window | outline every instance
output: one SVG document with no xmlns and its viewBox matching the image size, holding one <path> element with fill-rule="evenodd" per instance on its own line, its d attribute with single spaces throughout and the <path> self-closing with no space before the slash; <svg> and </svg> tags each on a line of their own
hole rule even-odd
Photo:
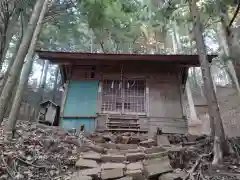
<svg viewBox="0 0 240 180">
<path fill-rule="evenodd" d="M 142 114 L 146 112 L 145 103 L 145 91 L 146 87 L 145 82 L 144 80 L 127 80 L 127 79 L 122 81 L 118 80 L 104 80 L 102 84 L 103 88 L 102 89 L 102 112 L 108 112 L 127 113 L 138 113 Z"/>
</svg>

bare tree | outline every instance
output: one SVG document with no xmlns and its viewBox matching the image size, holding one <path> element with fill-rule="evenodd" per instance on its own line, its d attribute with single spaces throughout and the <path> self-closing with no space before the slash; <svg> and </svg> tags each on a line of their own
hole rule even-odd
<svg viewBox="0 0 240 180">
<path fill-rule="evenodd" d="M 39 104 L 41 100 L 42 102 L 43 96 L 43 95 L 45 87 L 47 76 L 48 71 L 49 67 L 49 62 L 47 59 L 44 64 L 42 78 L 40 82 L 40 85 L 38 91 L 39 98 L 38 102 Z"/>
<path fill-rule="evenodd" d="M 40 0 L 38 0 L 36 3 L 31 16 L 26 32 L 21 43 L 18 51 L 13 64 L 9 73 L 7 81 L 3 89 L 0 99 L 0 123 L 2 122 L 4 117 L 4 113 L 6 109 L 7 104 L 9 100 L 9 93 L 13 88 L 16 84 L 16 83 L 19 78 L 21 72 L 25 57 L 28 51 L 32 38 L 34 32 L 39 18 L 40 13 L 44 3 L 44 1 Z"/>
<path fill-rule="evenodd" d="M 197 47 L 197 51 L 199 55 L 199 59 L 201 67 L 204 85 L 204 92 L 207 100 L 208 106 L 209 115 L 211 119 L 212 123 L 211 124 L 212 131 L 214 132 L 214 156 L 213 164 L 215 165 L 222 162 L 223 154 L 227 152 L 227 144 L 224 132 L 222 121 L 218 104 L 216 96 L 214 89 L 213 82 L 211 75 L 210 69 L 210 65 L 208 61 L 206 50 L 205 43 L 204 43 L 202 26 L 200 20 L 200 14 L 197 8 L 196 1 L 197 0 L 189 0 L 189 5 L 191 14 L 193 21 L 193 29 Z M 213 130 L 214 127 L 214 131 Z"/>
<path fill-rule="evenodd" d="M 10 72 L 12 66 L 14 62 L 14 60 L 16 56 L 22 40 L 24 32 L 23 21 L 23 16 L 21 15 L 20 21 L 21 21 L 19 29 L 18 37 L 19 36 L 13 51 L 12 54 L 12 55 L 9 61 L 8 60 L 8 65 L 7 70 L 4 75 L 3 80 L 2 86 L 0 90 L 0 94 L 1 94 L 4 86 L 7 80 L 7 78 Z M 2 58 L 5 58 L 5 54 L 4 57 Z"/>
<path fill-rule="evenodd" d="M 238 51 L 240 47 L 239 47 L 238 43 L 235 43 L 235 35 L 237 35 L 239 31 L 234 33 L 232 28 L 231 27 L 232 24 L 236 16 L 234 16 L 232 20 L 229 19 L 228 12 L 228 8 L 220 2 L 219 1 L 217 5 L 218 5 L 220 17 L 220 32 L 219 37 L 220 45 L 222 46 L 223 52 L 225 58 L 228 58 L 225 64 L 227 71 L 232 81 L 232 82 L 236 89 L 239 95 L 240 95 L 240 90 L 239 81 L 240 83 L 239 62 L 238 57 L 240 54 L 236 51 Z"/>
<path fill-rule="evenodd" d="M 14 34 L 15 30 L 17 26 L 16 25 L 18 21 L 21 11 L 22 11 L 20 7 L 19 1 L 11 0 L 2 0 L 0 3 L 0 42 L 1 40 L 0 47 L 0 65 L 1 67 L 4 60 L 10 43 Z"/>
<path fill-rule="evenodd" d="M 27 84 L 30 73 L 31 73 L 32 67 L 34 60 L 35 49 L 38 38 L 42 27 L 42 23 L 44 18 L 44 16 L 47 10 L 48 4 L 48 0 L 45 0 L 39 18 L 36 28 L 34 32 L 33 36 L 26 59 L 26 63 L 24 64 L 23 71 L 22 71 L 18 87 L 13 103 L 11 111 L 8 119 L 7 132 L 10 137 L 11 134 L 14 130 L 17 119 L 18 114 L 21 104 L 22 99 L 24 92 L 24 90 Z"/>
</svg>

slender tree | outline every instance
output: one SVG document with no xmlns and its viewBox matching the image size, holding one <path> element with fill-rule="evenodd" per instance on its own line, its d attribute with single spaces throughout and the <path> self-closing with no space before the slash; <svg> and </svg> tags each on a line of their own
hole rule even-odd
<svg viewBox="0 0 240 180">
<path fill-rule="evenodd" d="M 234 43 L 234 34 L 231 27 L 232 23 L 232 21 L 230 21 L 228 14 L 228 7 L 220 2 L 217 3 L 220 16 L 220 30 L 219 37 L 220 45 L 222 46 L 224 57 L 222 58 L 225 58 L 224 61 L 226 68 L 235 87 L 239 95 L 240 93 L 240 89 L 239 84 L 240 80 L 239 79 L 240 77 L 238 63 L 239 65 L 239 61 L 238 59 L 239 53 L 238 53 L 235 51 L 239 49 L 239 46 L 235 46 Z"/>
<path fill-rule="evenodd" d="M 37 1 L 33 10 L 32 15 L 29 22 L 28 27 L 21 43 L 15 59 L 12 67 L 8 76 L 8 79 L 3 89 L 0 99 L 0 123 L 2 122 L 4 117 L 4 113 L 6 109 L 7 104 L 9 101 L 9 93 L 13 88 L 15 86 L 18 79 L 20 75 L 24 61 L 26 55 L 32 39 L 33 34 L 37 24 L 41 10 L 43 6 L 44 2 L 43 0 L 37 0 Z"/>
<path fill-rule="evenodd" d="M 17 119 L 18 113 L 20 108 L 24 90 L 27 84 L 29 75 L 30 75 L 32 67 L 34 61 L 35 47 L 41 30 L 44 17 L 47 10 L 48 4 L 48 0 L 45 0 L 45 1 L 42 8 L 36 28 L 34 32 L 33 36 L 29 49 L 28 53 L 26 57 L 26 63 L 25 63 L 21 74 L 19 83 L 17 91 L 15 96 L 10 114 L 8 120 L 7 131 L 9 135 L 13 132 Z"/>
<path fill-rule="evenodd" d="M 191 16 L 193 21 L 193 29 L 197 47 L 197 51 L 199 55 L 199 59 L 201 67 L 204 85 L 204 92 L 207 100 L 208 106 L 209 115 L 213 124 L 215 125 L 214 140 L 214 157 L 213 164 L 216 165 L 221 162 L 223 157 L 223 153 L 226 153 L 227 149 L 227 143 L 225 137 L 222 121 L 218 104 L 216 96 L 214 89 L 213 83 L 210 70 L 210 65 L 208 61 L 205 44 L 204 41 L 203 36 L 203 32 L 200 20 L 200 14 L 197 7 L 196 2 L 196 0 L 189 0 L 189 4 Z"/>
<path fill-rule="evenodd" d="M 7 70 L 4 75 L 1 90 L 0 88 L 0 93 L 1 95 L 4 86 L 7 80 L 8 74 L 9 76 L 10 71 L 15 59 L 21 43 L 23 36 L 24 32 L 23 21 L 23 15 L 21 15 L 20 22 L 21 20 L 19 30 L 19 37 L 16 44 L 14 49 L 12 53 L 12 55 L 9 61 L 8 62 Z"/>
<path fill-rule="evenodd" d="M 1 66 L 5 59 L 9 46 L 10 43 L 14 34 L 14 31 L 17 26 L 16 25 L 18 21 L 18 19 L 22 19 L 20 18 L 19 17 L 21 13 L 21 9 L 19 8 L 17 8 L 13 13 L 13 14 L 8 24 L 7 23 L 6 33 L 5 44 L 4 42 L 3 53 L 2 51 L 0 62 L 1 62 Z"/>
<path fill-rule="evenodd" d="M 54 74 L 54 79 L 55 77 L 54 82 L 52 94 L 52 101 L 55 102 L 56 98 L 57 87 L 58 83 L 59 69 L 57 66 Z"/>
<path fill-rule="evenodd" d="M 17 13 L 15 10 L 16 10 L 16 3 L 17 1 L 2 0 L 0 3 L 0 60 L 3 60 L 4 56 L 5 56 L 8 45 L 13 35 L 15 24 L 16 26 L 16 20 L 17 22 L 20 13 L 20 9 L 17 9 Z M 2 65 L 2 61 L 0 61 L 0 65 Z"/>
<path fill-rule="evenodd" d="M 42 78 L 40 82 L 40 85 L 38 89 L 38 93 L 36 93 L 40 96 L 39 97 L 38 103 L 40 103 L 42 101 L 45 87 L 47 76 L 48 71 L 49 67 L 49 62 L 50 61 L 46 60 L 44 65 Z M 38 104 L 36 105 L 38 106 Z"/>
</svg>

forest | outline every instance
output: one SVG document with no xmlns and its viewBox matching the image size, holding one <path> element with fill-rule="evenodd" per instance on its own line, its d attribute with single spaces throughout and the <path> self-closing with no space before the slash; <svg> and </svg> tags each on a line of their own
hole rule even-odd
<svg viewBox="0 0 240 180">
<path fill-rule="evenodd" d="M 54 101 L 59 101 L 61 90 L 61 80 L 59 68 L 46 61 L 41 61 L 34 52 L 38 50 L 79 52 L 129 54 L 198 54 L 201 67 L 190 68 L 188 75 L 187 87 L 188 99 L 191 98 L 191 92 L 199 90 L 206 96 L 211 126 L 210 138 L 215 141 L 213 149 L 214 155 L 213 164 L 218 165 L 229 151 L 216 94 L 216 85 L 229 85 L 234 88 L 236 94 L 240 94 L 240 74 L 238 57 L 240 48 L 239 40 L 240 34 L 239 28 L 240 20 L 239 15 L 240 1 L 231 0 L 113 0 L 1 0 L 0 5 L 0 66 L 1 70 L 0 123 L 6 120 L 6 133 L 11 137 L 18 119 L 20 108 L 23 103 L 31 101 L 32 108 L 28 119 L 35 117 L 39 110 L 38 104 L 46 97 Z M 216 54 L 217 56 L 210 65 L 207 59 L 207 54 Z M 190 111 L 191 117 L 198 119 L 194 116 L 194 107 L 190 107 Z M 189 102 L 190 106 L 194 105 Z"/>
</svg>

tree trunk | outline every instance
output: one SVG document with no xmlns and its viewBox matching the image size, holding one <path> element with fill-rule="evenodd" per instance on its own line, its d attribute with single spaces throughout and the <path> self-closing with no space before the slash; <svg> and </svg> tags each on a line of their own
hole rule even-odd
<svg viewBox="0 0 240 180">
<path fill-rule="evenodd" d="M 11 18 L 10 22 L 8 24 L 6 31 L 6 39 L 4 45 L 2 54 L 0 56 L 0 70 L 2 69 L 2 65 L 5 59 L 7 51 L 9 47 L 9 45 L 14 34 L 14 30 L 16 26 L 17 21 L 18 21 L 21 10 L 18 8 L 14 13 Z"/>
<path fill-rule="evenodd" d="M 226 26 L 223 20 L 222 20 L 220 29 L 220 33 L 218 39 L 220 45 L 223 51 L 222 56 L 224 59 L 225 57 L 229 58 L 231 58 L 226 61 L 227 60 L 223 60 L 224 64 L 225 64 L 225 68 L 232 82 L 232 83 L 238 94 L 239 96 L 240 94 L 240 88 L 237 76 L 234 65 L 232 59 L 231 60 L 232 55 L 230 55 L 229 47 L 228 43 L 230 43 L 230 39 L 227 40 L 227 36 L 226 31 L 224 28 L 226 28 Z M 223 17 L 222 19 L 224 19 Z M 220 55 L 221 57 L 221 54 Z"/>
<path fill-rule="evenodd" d="M 174 54 L 177 54 L 178 50 L 179 50 L 177 38 L 176 33 L 177 30 L 175 28 L 175 24 L 173 24 L 172 40 L 173 48 L 173 50 Z"/>
<path fill-rule="evenodd" d="M 198 88 L 199 87 L 197 79 L 196 71 L 196 67 L 192 67 L 193 71 L 192 75 L 193 77 L 193 82 L 195 83 L 193 83 L 195 88 Z"/>
<path fill-rule="evenodd" d="M 17 87 L 16 85 L 12 91 L 11 90 L 8 106 L 7 104 L 6 110 L 4 114 L 4 118 L 8 118 L 11 110 L 12 104 L 14 100 L 14 96 L 16 93 L 19 82 L 18 80 L 17 85 Z"/>
<path fill-rule="evenodd" d="M 26 59 L 26 63 L 24 65 L 21 75 L 19 84 L 13 103 L 11 111 L 9 116 L 7 128 L 7 132 L 8 132 L 10 136 L 12 131 L 13 132 L 14 129 L 16 124 L 17 118 L 21 104 L 22 99 L 25 88 L 28 82 L 29 74 L 31 73 L 32 67 L 34 60 L 35 49 L 38 38 L 42 27 L 42 23 L 44 18 L 44 16 L 47 10 L 48 4 L 48 0 L 45 0 L 45 1 L 42 8 L 36 28 L 34 32 L 33 36 Z"/>
<path fill-rule="evenodd" d="M 215 92 L 215 94 L 217 90 L 216 85 L 213 74 L 211 69 L 211 65 L 210 64 L 210 69 L 211 79 L 212 77 L 213 88 Z"/>
<path fill-rule="evenodd" d="M 239 96 L 240 94 L 240 87 L 238 81 L 238 80 L 234 66 L 232 61 L 228 61 L 226 64 L 227 68 L 227 72 L 228 72 L 230 79 L 231 77 L 232 83 L 233 83 L 236 90 Z"/>
<path fill-rule="evenodd" d="M 53 91 L 52 97 L 52 101 L 55 102 L 56 101 L 56 97 L 57 89 L 58 82 L 59 68 L 57 67 L 55 71 L 55 76 L 54 74 L 55 77 Z"/>
<path fill-rule="evenodd" d="M 188 81 L 187 79 L 186 86 L 186 92 L 189 106 L 190 116 L 190 120 L 195 122 L 198 121 L 200 120 L 198 119 L 194 103 L 192 95 L 191 86 L 190 88 L 189 80 Z M 173 34 L 173 41 L 175 48 L 174 53 L 178 53 L 182 51 L 182 48 L 179 35 L 178 32 L 178 28 L 176 22 L 173 22 L 174 31 Z M 188 75 L 188 79 L 189 79 L 189 74 Z"/>
<path fill-rule="evenodd" d="M 8 76 L 8 79 L 3 89 L 0 99 L 0 124 L 3 120 L 3 118 L 6 107 L 9 100 L 9 93 L 14 86 L 15 86 L 18 79 L 20 75 L 24 61 L 26 55 L 31 42 L 34 31 L 36 27 L 37 22 L 39 18 L 40 13 L 44 3 L 44 1 L 40 0 L 38 0 L 35 5 L 31 18 L 29 22 L 28 27 L 21 43 L 15 59 L 12 67 Z"/>
<path fill-rule="evenodd" d="M 219 3 L 218 5 L 219 7 L 221 22 L 222 36 L 220 37 L 224 37 L 226 38 L 221 38 L 223 46 L 223 48 L 225 55 L 230 59 L 227 61 L 232 61 L 233 67 L 234 65 L 234 71 L 236 72 L 233 72 L 233 69 L 229 70 L 230 73 L 233 78 L 233 82 L 237 89 L 239 87 L 240 81 L 240 68 L 239 70 L 240 65 L 239 56 L 240 54 L 238 53 L 239 47 L 240 46 L 235 46 L 234 41 L 234 35 L 231 28 L 229 27 L 228 26 L 230 21 L 228 15 L 228 9 L 226 6 Z M 227 66 L 230 66 L 230 68 L 232 68 L 231 65 L 227 63 Z M 237 78 L 237 83 L 235 79 L 235 78 Z"/>
<path fill-rule="evenodd" d="M 193 25 L 195 40 L 196 40 L 197 50 L 199 55 L 199 59 L 201 67 L 204 85 L 204 89 L 206 98 L 207 99 L 209 115 L 213 125 L 214 123 L 216 127 L 211 127 L 213 133 L 215 129 L 214 138 L 214 157 L 213 164 L 215 165 L 221 163 L 223 157 L 223 153 L 227 153 L 227 147 L 228 147 L 224 132 L 222 121 L 218 104 L 216 96 L 213 85 L 213 83 L 210 71 L 210 67 L 207 56 L 205 44 L 204 43 L 202 27 L 200 21 L 200 15 L 198 10 L 197 9 L 196 0 L 189 0 L 189 5 L 191 14 L 193 21 Z"/>
<path fill-rule="evenodd" d="M 7 79 L 8 76 L 13 63 L 16 56 L 18 50 L 20 46 L 22 40 L 21 36 L 17 43 L 15 48 L 14 49 L 12 56 L 9 61 L 7 69 L 3 77 L 3 78 L 2 82 L 3 81 L 1 86 L 0 93 L 1 94 L 4 87 L 6 83 Z"/>
<path fill-rule="evenodd" d="M 177 25 L 176 21 L 173 22 L 174 32 L 174 37 L 177 47 L 178 54 L 180 52 L 181 53 L 182 52 L 182 48 L 179 35 L 178 31 L 179 33 L 178 29 L 179 29 Z"/>
<path fill-rule="evenodd" d="M 40 81 L 38 85 L 36 86 L 39 88 L 41 86 L 43 75 L 45 64 L 47 62 L 43 61 L 42 62 L 41 66 L 42 66 L 41 70 Z"/>
<path fill-rule="evenodd" d="M 46 82 L 48 69 L 49 65 L 49 61 L 47 59 L 44 64 L 42 76 L 42 79 L 40 80 L 40 84 L 37 91 L 38 98 L 37 100 L 34 109 L 35 107 L 35 113 L 38 118 L 39 111 L 40 109 L 39 105 L 42 100 L 43 100 L 44 96 L 44 91 Z"/>
<path fill-rule="evenodd" d="M 49 62 L 50 61 L 46 60 L 44 66 L 42 78 L 40 83 L 40 87 L 39 87 L 37 95 L 38 94 L 39 95 L 38 106 L 39 104 L 43 99 L 44 91 L 46 82 L 47 76 L 49 66 Z"/>
<path fill-rule="evenodd" d="M 24 28 L 23 27 L 23 23 L 20 28 L 20 36 L 16 44 L 16 48 L 15 46 L 13 53 L 12 52 L 12 56 L 9 61 L 8 64 L 7 70 L 4 75 L 3 80 L 2 86 L 0 90 L 0 94 L 1 94 L 4 87 L 6 83 L 8 75 L 9 75 L 10 71 L 15 59 L 21 43 L 22 41 Z M 20 20 L 23 22 L 23 19 Z"/>
</svg>

